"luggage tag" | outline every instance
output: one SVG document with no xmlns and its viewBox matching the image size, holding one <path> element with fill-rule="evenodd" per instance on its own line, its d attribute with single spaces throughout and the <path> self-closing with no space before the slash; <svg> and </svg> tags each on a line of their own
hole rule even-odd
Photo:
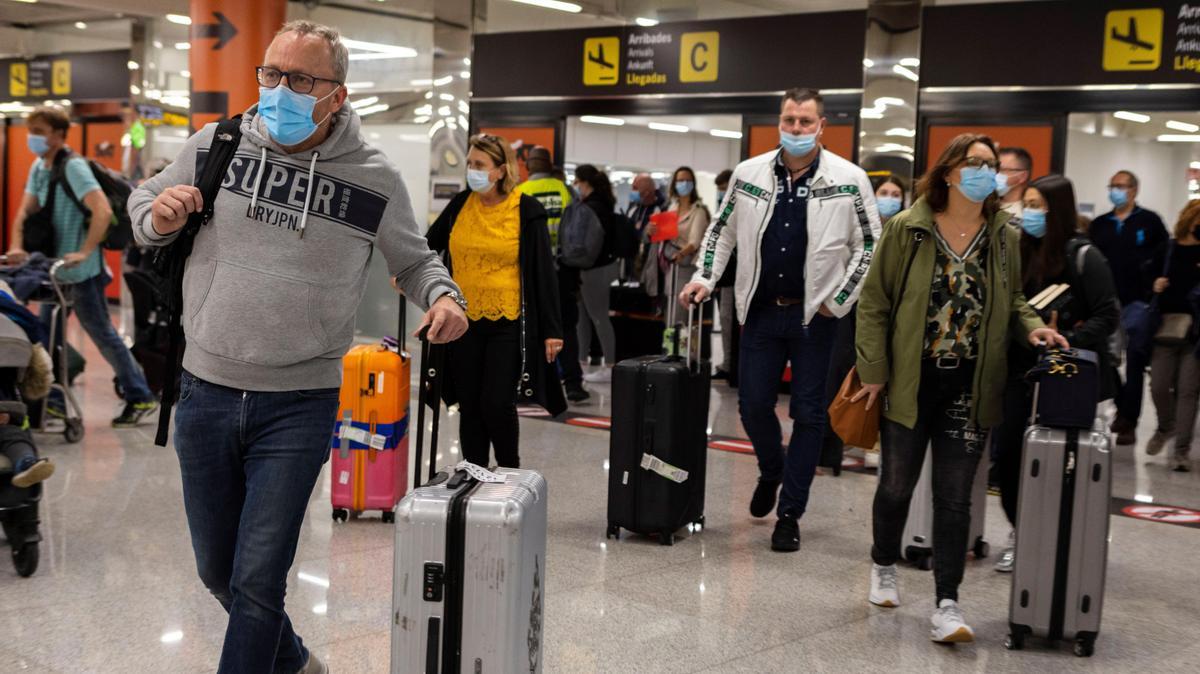
<svg viewBox="0 0 1200 674">
<path fill-rule="evenodd" d="M 493 472 L 470 462 L 463 460 L 454 467 L 453 471 L 466 471 L 471 477 L 479 482 L 486 483 L 502 483 L 506 482 L 507 476 Z"/>
<path fill-rule="evenodd" d="M 371 434 L 368 445 L 370 449 L 378 451 L 384 451 L 388 439 L 386 435 L 376 434 Z"/>
<path fill-rule="evenodd" d="M 687 480 L 689 474 L 688 471 L 678 468 L 648 453 L 644 453 L 641 462 L 641 467 L 676 483 L 682 483 Z"/>
<path fill-rule="evenodd" d="M 346 439 L 366 445 L 370 444 L 372 440 L 372 434 L 364 429 L 352 426 L 344 423 L 341 428 L 340 438 Z"/>
</svg>

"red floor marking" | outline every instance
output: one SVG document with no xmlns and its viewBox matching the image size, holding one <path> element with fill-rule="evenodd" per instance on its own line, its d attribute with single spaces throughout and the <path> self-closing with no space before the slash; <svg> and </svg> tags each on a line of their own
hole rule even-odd
<svg viewBox="0 0 1200 674">
<path fill-rule="evenodd" d="M 754 454 L 753 446 L 749 441 L 731 440 L 715 440 L 709 442 L 709 448 L 736 453 L 749 454 Z"/>
<path fill-rule="evenodd" d="M 1190 510 L 1191 509 L 1169 506 L 1143 505 L 1131 505 L 1122 509 L 1123 513 L 1131 517 L 1152 521 L 1179 524 L 1188 524 L 1200 522 L 1200 511 Z"/>
<path fill-rule="evenodd" d="M 602 429 L 611 429 L 611 419 L 607 417 L 575 417 L 567 420 L 566 424 L 583 427 Z"/>
</svg>

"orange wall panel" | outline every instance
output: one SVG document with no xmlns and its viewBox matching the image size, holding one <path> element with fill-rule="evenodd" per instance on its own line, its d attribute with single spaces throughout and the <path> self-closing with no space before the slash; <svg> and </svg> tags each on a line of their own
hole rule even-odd
<svg viewBox="0 0 1200 674">
<path fill-rule="evenodd" d="M 1053 127 L 1046 125 L 974 126 L 931 125 L 928 130 L 927 159 L 926 168 L 933 166 L 948 144 L 957 136 L 964 133 L 984 134 L 990 136 L 996 144 L 998 148 L 1008 146 L 1022 147 L 1028 151 L 1033 159 L 1032 180 L 1050 173 L 1053 144 Z"/>
<path fill-rule="evenodd" d="M 852 160 L 854 153 L 854 125 L 827 125 L 819 139 L 826 149 L 848 160 Z M 775 149 L 779 144 L 779 129 L 777 125 L 752 125 L 750 129 L 749 152 L 749 158 Z"/>
<path fill-rule="evenodd" d="M 490 127 L 480 129 L 479 133 L 497 136 L 505 139 L 510 146 L 515 146 L 520 174 L 520 182 L 525 181 L 528 177 L 528 171 L 525 164 L 525 157 L 529 149 L 535 146 L 544 146 L 551 154 L 551 160 L 554 161 L 555 131 L 554 127 Z"/>
</svg>

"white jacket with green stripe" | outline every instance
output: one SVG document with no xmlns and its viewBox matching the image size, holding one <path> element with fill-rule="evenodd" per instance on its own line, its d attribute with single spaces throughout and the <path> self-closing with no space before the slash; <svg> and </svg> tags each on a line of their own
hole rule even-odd
<svg viewBox="0 0 1200 674">
<path fill-rule="evenodd" d="M 881 224 L 872 187 L 867 175 L 860 167 L 822 148 L 817 171 L 811 182 L 807 208 L 807 245 L 804 262 L 805 276 L 804 316 L 807 323 L 823 305 L 837 317 L 846 315 L 857 300 L 881 231 Z M 734 169 L 727 194 L 705 235 L 698 261 L 698 270 L 692 279 L 712 291 L 736 248 L 738 254 L 735 293 L 738 321 L 745 324 L 750 305 L 759 285 L 762 265 L 761 250 L 763 237 L 774 210 L 778 186 L 774 169 L 780 150 L 776 149 L 744 161 Z"/>
</svg>

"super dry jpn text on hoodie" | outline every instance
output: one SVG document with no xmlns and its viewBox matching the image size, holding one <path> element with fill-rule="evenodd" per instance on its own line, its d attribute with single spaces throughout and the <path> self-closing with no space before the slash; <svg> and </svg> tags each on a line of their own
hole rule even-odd
<svg viewBox="0 0 1200 674">
<path fill-rule="evenodd" d="M 198 232 L 184 277 L 182 322 L 187 340 L 183 368 L 205 381 L 245 391 L 284 391 L 339 387 L 341 382 L 341 359 L 353 341 L 355 316 L 367 283 L 369 259 L 377 252 L 383 255 L 391 275 L 414 303 L 426 307 L 447 292 L 459 290 L 418 229 L 408 194 L 398 170 L 361 138 L 360 119 L 347 104 L 336 115 L 328 138 L 315 148 L 289 155 L 270 138 L 254 107 L 243 114 L 241 142 L 215 200 L 213 218 Z M 216 126 L 211 123 L 190 138 L 172 165 L 134 191 L 128 202 L 136 240 L 142 246 L 164 246 L 177 235 L 161 236 L 152 228 L 151 203 L 166 187 L 193 185 L 203 169 Z"/>
</svg>

